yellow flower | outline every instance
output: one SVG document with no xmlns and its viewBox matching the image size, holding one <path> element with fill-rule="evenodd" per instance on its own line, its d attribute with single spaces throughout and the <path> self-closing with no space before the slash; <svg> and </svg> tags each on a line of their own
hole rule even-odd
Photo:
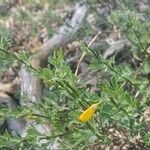
<svg viewBox="0 0 150 150">
<path fill-rule="evenodd" d="M 94 114 L 98 107 L 98 105 L 101 103 L 97 103 L 95 104 L 94 104 L 89 107 L 80 115 L 79 120 L 82 122 L 87 122 Z"/>
</svg>

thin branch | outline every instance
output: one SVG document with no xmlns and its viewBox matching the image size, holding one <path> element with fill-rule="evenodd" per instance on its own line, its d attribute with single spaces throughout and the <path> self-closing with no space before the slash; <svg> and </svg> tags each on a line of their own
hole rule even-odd
<svg viewBox="0 0 150 150">
<path fill-rule="evenodd" d="M 102 64 L 103 64 L 116 74 L 123 78 L 124 79 L 128 82 L 139 90 L 139 87 L 132 82 L 132 81 L 127 78 L 123 76 L 121 75 L 123 74 L 121 74 L 115 70 L 115 69 L 105 62 L 101 60 L 100 59 L 98 55 L 90 48 L 84 43 L 84 44 L 92 53 L 95 57 L 95 59 L 96 57 L 98 61 Z"/>
<path fill-rule="evenodd" d="M 84 51 L 80 58 L 78 63 L 77 66 L 75 73 L 75 76 L 77 76 L 80 64 L 85 56 L 86 56 L 86 52 Z M 97 38 L 101 33 L 101 31 L 99 31 L 96 35 L 90 42 L 88 45 L 89 48 Z"/>
</svg>

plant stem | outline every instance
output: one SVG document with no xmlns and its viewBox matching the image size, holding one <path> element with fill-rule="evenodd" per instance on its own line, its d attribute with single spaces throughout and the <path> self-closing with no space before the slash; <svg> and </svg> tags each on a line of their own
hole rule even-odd
<svg viewBox="0 0 150 150">
<path fill-rule="evenodd" d="M 118 72 L 112 67 L 105 62 L 101 60 L 97 54 L 90 48 L 84 43 L 84 44 L 90 51 L 90 53 L 91 51 L 93 55 L 94 53 L 94 55 L 100 63 L 106 66 L 107 67 L 116 74 L 124 79 L 128 82 L 139 90 L 140 90 L 138 86 L 135 85 L 132 81 L 127 78 L 123 76 L 121 76 L 123 75 Z"/>
<path fill-rule="evenodd" d="M 13 58 L 18 60 L 19 62 L 23 64 L 27 67 L 35 71 L 38 71 L 36 69 L 31 66 L 31 65 L 17 57 L 16 55 L 12 54 L 11 54 L 7 51 L 1 48 L 0 47 L 0 51 L 4 52 L 6 54 L 11 57 L 13 57 Z"/>
</svg>

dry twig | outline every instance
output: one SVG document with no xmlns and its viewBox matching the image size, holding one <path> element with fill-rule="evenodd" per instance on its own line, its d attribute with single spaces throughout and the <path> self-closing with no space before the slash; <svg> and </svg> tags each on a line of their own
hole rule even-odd
<svg viewBox="0 0 150 150">
<path fill-rule="evenodd" d="M 86 52 L 84 51 L 81 56 L 78 62 L 77 67 L 75 73 L 76 77 L 77 76 L 80 64 L 85 56 L 86 56 Z M 99 31 L 96 35 L 90 42 L 88 45 L 89 48 L 97 38 L 99 35 L 100 33 L 101 35 L 101 31 Z"/>
</svg>

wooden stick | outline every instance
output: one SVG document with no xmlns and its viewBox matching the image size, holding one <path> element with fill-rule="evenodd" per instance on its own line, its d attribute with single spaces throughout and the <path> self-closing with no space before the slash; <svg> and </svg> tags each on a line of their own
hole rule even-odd
<svg viewBox="0 0 150 150">
<path fill-rule="evenodd" d="M 86 55 L 86 52 L 84 51 L 81 56 L 78 62 L 77 67 L 75 72 L 75 76 L 77 76 L 80 64 L 83 59 Z M 90 42 L 88 45 L 89 48 L 97 38 L 99 35 L 100 33 L 101 35 L 101 31 L 99 31 L 96 35 Z"/>
</svg>

